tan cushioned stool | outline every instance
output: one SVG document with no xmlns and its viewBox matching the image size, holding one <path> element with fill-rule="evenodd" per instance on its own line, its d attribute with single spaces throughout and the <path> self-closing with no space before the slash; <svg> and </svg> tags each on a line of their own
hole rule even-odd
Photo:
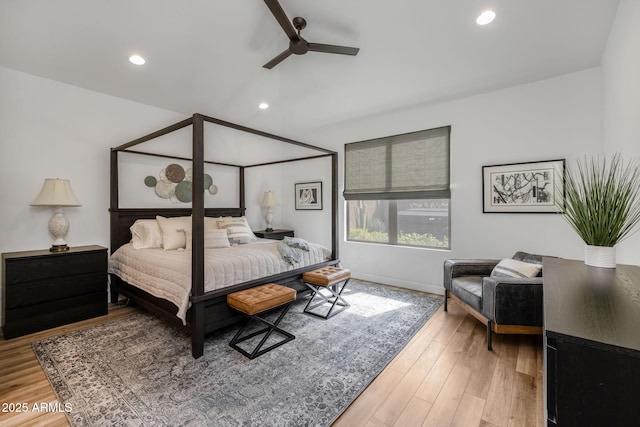
<svg viewBox="0 0 640 427">
<path fill-rule="evenodd" d="M 296 299 L 296 291 L 291 288 L 273 283 L 272 283 L 236 292 L 227 295 L 227 304 L 232 307 L 249 315 L 253 315 L 284 304 L 292 301 Z"/>
<path fill-rule="evenodd" d="M 291 288 L 273 283 L 263 285 L 232 293 L 227 295 L 227 305 L 249 316 L 247 321 L 230 342 L 230 346 L 250 359 L 257 357 L 295 338 L 292 334 L 277 327 L 289 309 L 291 304 L 296 298 L 296 291 Z M 271 322 L 257 315 L 279 307 L 283 309 L 275 321 Z M 237 345 L 242 342 L 251 339 L 263 335 L 259 342 L 250 352 Z M 252 322 L 259 322 L 267 326 L 266 327 L 242 336 L 243 333 Z M 277 332 L 282 335 L 283 339 L 274 343 L 263 349 L 261 349 L 273 332 Z"/>
<path fill-rule="evenodd" d="M 350 270 L 331 266 L 328 266 L 323 268 L 303 273 L 303 279 L 305 282 L 314 284 L 325 287 L 330 286 L 336 283 L 343 281 L 351 276 Z"/>
<path fill-rule="evenodd" d="M 338 267 L 328 266 L 318 269 L 303 273 L 303 282 L 312 292 L 311 297 L 304 309 L 304 313 L 327 319 L 347 309 L 350 305 L 341 295 L 350 279 L 351 275 L 350 270 Z M 316 309 L 328 303 L 330 306 L 327 312 L 323 313 Z M 321 288 L 328 290 L 330 294 L 323 293 Z M 313 303 L 314 299 L 320 299 L 320 301 Z"/>
</svg>

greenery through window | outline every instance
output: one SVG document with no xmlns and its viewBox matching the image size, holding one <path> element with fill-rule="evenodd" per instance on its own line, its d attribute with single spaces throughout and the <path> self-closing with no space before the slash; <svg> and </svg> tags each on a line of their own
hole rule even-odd
<svg viewBox="0 0 640 427">
<path fill-rule="evenodd" d="M 425 199 L 420 200 L 351 200 L 347 202 L 347 239 L 351 241 L 382 243 L 398 245 L 449 249 L 449 199 Z"/>
</svg>

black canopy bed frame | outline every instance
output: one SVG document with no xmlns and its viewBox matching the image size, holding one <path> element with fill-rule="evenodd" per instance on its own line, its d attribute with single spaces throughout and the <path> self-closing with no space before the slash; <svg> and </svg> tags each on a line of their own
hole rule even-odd
<svg viewBox="0 0 640 427">
<path fill-rule="evenodd" d="M 155 219 L 156 215 L 171 217 L 192 215 L 192 224 L 191 305 L 187 313 L 187 326 L 190 330 L 193 358 L 203 356 L 205 335 L 229 325 L 241 319 L 241 315 L 226 306 L 226 297 L 229 293 L 272 282 L 286 285 L 302 290 L 302 273 L 325 266 L 338 264 L 337 153 L 330 150 L 274 135 L 199 114 L 195 114 L 189 118 L 119 146 L 111 149 L 110 166 L 110 249 L 112 254 L 121 246 L 130 242 L 131 234 L 129 228 L 137 219 Z M 248 168 L 314 159 L 331 156 L 331 231 L 332 239 L 330 260 L 325 262 L 207 292 L 204 291 L 204 217 L 243 216 L 246 210 L 244 172 Z M 120 153 L 130 153 L 188 161 L 192 161 L 193 179 L 192 208 L 119 208 L 118 158 Z M 204 155 L 205 136 L 205 122 L 215 124 L 320 152 L 316 155 L 248 165 L 237 165 L 205 160 Z M 204 164 L 238 167 L 239 173 L 239 206 L 227 208 L 205 208 Z M 111 301 L 115 303 L 120 294 L 142 307 L 175 323 L 183 325 L 176 315 L 178 308 L 172 303 L 152 295 L 126 282 L 114 274 L 110 274 L 110 289 Z M 188 158 L 133 150 L 132 147 L 178 130 L 192 125 L 192 157 Z"/>
</svg>

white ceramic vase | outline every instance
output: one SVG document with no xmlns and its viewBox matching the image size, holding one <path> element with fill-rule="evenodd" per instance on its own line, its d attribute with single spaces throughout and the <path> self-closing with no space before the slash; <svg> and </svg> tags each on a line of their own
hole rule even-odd
<svg viewBox="0 0 640 427">
<path fill-rule="evenodd" d="M 589 245 L 585 245 L 585 264 L 596 267 L 609 268 L 616 268 L 616 252 L 615 247 L 593 246 Z"/>
</svg>

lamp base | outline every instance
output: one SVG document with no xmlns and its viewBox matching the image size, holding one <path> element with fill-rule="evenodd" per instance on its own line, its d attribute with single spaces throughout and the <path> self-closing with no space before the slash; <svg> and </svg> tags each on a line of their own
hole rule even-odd
<svg viewBox="0 0 640 427">
<path fill-rule="evenodd" d="M 65 245 L 52 245 L 52 247 L 48 250 L 51 252 L 62 252 L 69 251 L 69 249 L 68 245 L 64 244 Z"/>
<path fill-rule="evenodd" d="M 265 231 L 268 232 L 272 232 L 273 230 L 272 226 L 273 218 L 272 208 L 270 207 L 268 207 L 265 217 L 267 223 Z"/>
</svg>

